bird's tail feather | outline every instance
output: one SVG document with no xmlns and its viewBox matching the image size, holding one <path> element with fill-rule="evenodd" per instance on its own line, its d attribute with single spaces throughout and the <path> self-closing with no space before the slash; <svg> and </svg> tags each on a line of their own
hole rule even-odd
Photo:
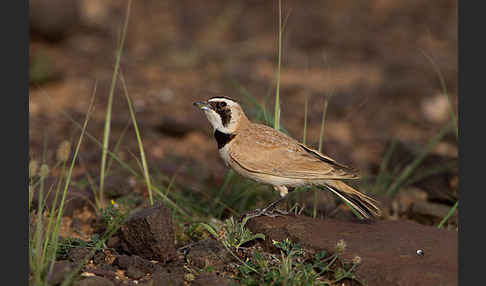
<svg viewBox="0 0 486 286">
<path fill-rule="evenodd" d="M 381 212 L 378 206 L 377 207 L 378 202 L 372 198 L 367 196 L 363 194 L 341 181 L 335 180 L 326 180 L 323 185 L 328 188 L 328 189 L 346 202 L 357 211 L 364 217 L 367 218 L 381 216 Z"/>
</svg>

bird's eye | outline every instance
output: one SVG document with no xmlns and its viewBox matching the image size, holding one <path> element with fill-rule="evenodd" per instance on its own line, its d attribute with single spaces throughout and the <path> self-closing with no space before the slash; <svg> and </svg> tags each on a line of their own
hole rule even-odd
<svg viewBox="0 0 486 286">
<path fill-rule="evenodd" d="M 228 104 L 227 103 L 223 101 L 224 102 L 220 102 L 220 107 L 224 107 Z"/>
</svg>

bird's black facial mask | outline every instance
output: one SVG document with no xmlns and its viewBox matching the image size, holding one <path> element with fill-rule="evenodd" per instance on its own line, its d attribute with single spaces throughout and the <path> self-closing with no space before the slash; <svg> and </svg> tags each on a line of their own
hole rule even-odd
<svg viewBox="0 0 486 286">
<path fill-rule="evenodd" d="M 220 115 L 222 123 L 222 124 L 225 128 L 231 120 L 231 109 L 228 107 L 226 102 L 222 101 L 211 101 L 213 102 L 208 102 L 212 110 L 213 110 Z"/>
</svg>

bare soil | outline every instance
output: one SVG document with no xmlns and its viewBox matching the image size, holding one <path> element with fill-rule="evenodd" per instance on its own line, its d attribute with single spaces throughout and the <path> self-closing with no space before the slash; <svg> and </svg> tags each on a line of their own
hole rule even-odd
<svg viewBox="0 0 486 286">
<path fill-rule="evenodd" d="M 285 24 L 281 78 L 281 123 L 295 139 L 303 139 L 305 99 L 309 99 L 307 144 L 317 149 L 324 98 L 329 99 L 322 151 L 339 161 L 357 168 L 372 182 L 377 176 L 387 148 L 392 140 L 400 142 L 389 164 L 389 170 L 404 168 L 450 119 L 450 110 L 457 114 L 457 1 L 437 1 L 414 0 L 398 2 L 383 1 L 361 2 L 284 1 Z M 191 103 L 216 95 L 230 96 L 241 101 L 250 117 L 255 115 L 256 109 L 242 92 L 247 92 L 260 103 L 265 103 L 269 116 L 273 114 L 274 81 L 276 68 L 277 1 L 164 1 L 148 0 L 133 2 L 121 64 L 121 69 L 134 105 L 150 168 L 174 180 L 175 184 L 197 192 L 209 186 L 217 188 L 223 184 L 226 168 L 219 156 L 207 122 Z M 75 141 L 80 131 L 65 114 L 79 122 L 83 122 L 93 90 L 96 86 L 96 104 L 88 130 L 98 141 L 102 138 L 108 94 L 112 77 L 116 47 L 126 11 L 126 1 L 103 1 L 79 0 L 70 20 L 62 19 L 63 27 L 36 26 L 39 21 L 31 21 L 29 121 L 30 160 L 41 161 L 45 141 L 47 163 L 54 167 L 58 145 L 64 140 Z M 376 194 L 384 209 L 383 227 L 392 221 L 399 220 L 395 225 L 402 238 L 413 232 L 406 229 L 418 227 L 402 221 L 411 220 L 429 227 L 415 231 L 429 242 L 444 234 L 432 231 L 458 198 L 457 138 L 451 133 L 442 139 L 419 168 L 419 174 L 449 163 L 452 167 L 428 176 L 402 188 L 394 198 Z M 81 285 L 140 285 L 153 279 L 159 283 L 187 284 L 183 253 L 169 263 L 141 258 L 140 267 L 120 266 L 120 257 L 135 255 L 120 252 L 99 254 L 84 267 L 81 275 L 85 280 L 94 274 L 109 281 L 85 282 Z M 61 236 L 86 239 L 97 232 L 100 219 L 94 210 L 92 193 L 88 185 L 74 185 L 70 193 Z M 141 206 L 148 196 L 142 182 L 123 171 L 116 171 L 106 179 L 108 199 L 130 198 L 135 208 Z M 81 147 L 78 164 L 73 173 L 74 181 L 86 180 L 88 175 L 98 180 L 101 150 L 92 140 L 86 139 Z M 113 109 L 111 150 L 129 124 L 129 114 L 121 85 L 116 85 Z M 336 205 L 330 196 L 319 194 L 319 219 L 333 218 L 348 224 L 352 217 L 348 209 Z M 139 153 L 133 129 L 129 128 L 116 154 L 137 168 L 133 155 Z M 58 9 L 32 9 L 31 19 L 61 18 L 65 11 L 61 0 Z M 207 274 L 193 281 L 194 285 L 212 282 L 223 285 L 222 277 Z M 457 229 L 457 211 L 445 226 L 452 233 Z M 57 269 L 70 269 L 73 257 L 63 257 Z M 301 196 L 307 207 L 312 206 L 313 192 Z M 437 69 L 443 78 L 452 106 L 445 97 Z M 60 171 L 53 167 L 51 177 L 55 182 Z M 456 265 L 450 265 L 450 278 L 454 280 Z M 392 266 L 400 265 L 393 258 L 385 257 Z M 412 257 L 422 263 L 430 257 Z M 176 248 L 184 247 L 185 242 L 176 241 Z M 352 242 L 367 244 L 367 239 Z M 176 224 L 175 233 L 182 231 Z"/>
</svg>

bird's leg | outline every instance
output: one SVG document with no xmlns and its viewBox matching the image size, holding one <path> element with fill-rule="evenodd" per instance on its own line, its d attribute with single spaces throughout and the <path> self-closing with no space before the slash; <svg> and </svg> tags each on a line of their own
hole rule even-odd
<svg viewBox="0 0 486 286">
<path fill-rule="evenodd" d="M 274 217 L 282 215 L 287 215 L 288 213 L 289 212 L 283 210 L 277 209 L 275 209 L 287 196 L 289 190 L 284 186 L 274 186 L 274 189 L 279 191 L 281 196 L 279 199 L 269 204 L 269 205 L 262 209 L 257 209 L 253 211 L 247 213 L 246 215 L 249 219 L 260 216 L 264 215 L 265 216 Z"/>
</svg>

